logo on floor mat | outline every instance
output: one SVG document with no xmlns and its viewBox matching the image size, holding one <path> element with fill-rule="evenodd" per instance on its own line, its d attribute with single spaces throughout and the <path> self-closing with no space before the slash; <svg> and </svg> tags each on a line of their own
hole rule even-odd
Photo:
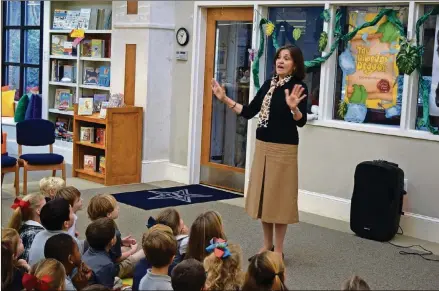
<svg viewBox="0 0 439 291">
<path fill-rule="evenodd" d="M 181 189 L 183 190 L 179 190 L 172 192 L 150 191 L 152 190 L 148 191 L 159 196 L 153 197 L 147 199 L 173 199 L 181 201 L 188 203 L 192 202 L 191 198 L 201 198 L 212 197 L 212 195 L 191 194 L 189 192 L 187 189 Z"/>
</svg>

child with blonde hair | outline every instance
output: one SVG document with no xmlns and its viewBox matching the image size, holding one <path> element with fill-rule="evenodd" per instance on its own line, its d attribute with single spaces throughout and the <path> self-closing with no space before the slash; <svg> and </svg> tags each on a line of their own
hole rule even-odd
<svg viewBox="0 0 439 291">
<path fill-rule="evenodd" d="M 25 290 L 30 291 L 36 291 L 59 290 L 65 290 L 65 279 L 66 275 L 64 267 L 61 263 L 54 259 L 43 259 L 33 266 L 29 274 L 24 274 L 23 276 L 22 283 Z"/>
<path fill-rule="evenodd" d="M 17 197 L 11 207 L 14 211 L 8 225 L 8 228 L 12 228 L 16 230 L 19 234 L 24 246 L 24 253 L 18 258 L 28 261 L 29 257 L 29 251 L 35 236 L 41 231 L 45 229 L 44 228 L 41 223 L 40 217 L 41 209 L 46 203 L 45 197 L 41 193 L 36 193 L 32 194 L 28 194 L 21 199 Z"/>
<path fill-rule="evenodd" d="M 187 252 L 184 259 L 193 258 L 203 263 L 205 257 L 209 254 L 206 249 L 210 244 L 210 240 L 213 238 L 218 238 L 226 240 L 226 237 L 223 230 L 223 225 L 221 216 L 218 212 L 214 211 L 208 211 L 201 214 L 196 218 L 191 227 L 190 231 L 190 235 L 188 243 Z"/>
<path fill-rule="evenodd" d="M 22 279 L 23 275 L 26 271 L 21 268 L 17 268 L 15 265 L 15 261 L 13 252 L 11 246 L 9 242 L 2 242 L 1 245 L 1 290 L 17 291 L 21 291 L 23 288 L 22 283 Z"/>
<path fill-rule="evenodd" d="M 116 225 L 116 242 L 110 251 L 110 256 L 114 263 L 119 264 L 119 271 L 118 278 L 127 278 L 133 276 L 135 264 L 145 256 L 142 250 L 137 251 L 138 246 L 136 240 L 129 236 L 122 238 L 120 232 Z M 97 194 L 91 199 L 88 206 L 87 211 L 89 218 L 93 221 L 98 220 L 96 219 L 107 217 L 113 220 L 117 219 L 119 215 L 119 207 L 115 198 L 109 194 Z M 123 250 L 122 247 L 128 248 Z"/>
<path fill-rule="evenodd" d="M 81 194 L 79 190 L 76 188 L 72 186 L 68 186 L 58 190 L 55 195 L 55 198 L 62 198 L 68 201 L 70 205 L 72 208 L 74 215 L 74 222 L 71 228 L 69 228 L 68 232 L 71 236 L 75 236 L 78 237 L 79 235 L 76 229 L 77 220 L 78 218 L 76 214 L 78 211 L 82 210 L 83 204 L 83 199 L 81 198 Z"/>
<path fill-rule="evenodd" d="M 370 289 L 369 285 L 365 282 L 366 281 L 358 276 L 352 276 L 351 278 L 345 281 L 342 287 L 342 290 L 370 290 Z"/>
<path fill-rule="evenodd" d="M 207 273 L 207 277 L 205 285 L 206 290 L 232 290 L 239 291 L 243 283 L 242 260 L 242 251 L 239 245 L 232 244 L 228 244 L 228 242 L 224 240 L 215 238 L 211 240 L 211 244 L 207 249 L 207 251 L 212 253 L 204 259 L 204 268 Z"/>
<path fill-rule="evenodd" d="M 23 252 L 24 251 L 24 247 L 20 237 L 18 233 L 15 229 L 9 228 L 5 228 L 3 229 L 2 230 L 2 243 L 7 243 L 5 244 L 9 245 L 11 251 L 13 255 L 13 262 L 14 266 L 18 268 L 22 268 L 29 272 L 30 268 L 30 267 L 28 263 L 24 260 L 19 258 Z"/>
<path fill-rule="evenodd" d="M 254 256 L 249 264 L 242 289 L 242 291 L 281 291 L 288 290 L 285 285 L 285 267 L 281 255 L 277 253 L 269 251 L 265 251 Z"/>
<path fill-rule="evenodd" d="M 62 178 L 58 177 L 46 177 L 41 179 L 39 184 L 41 193 L 46 197 L 46 200 L 50 200 L 54 199 L 56 192 L 60 189 L 66 186 L 66 183 Z"/>
</svg>

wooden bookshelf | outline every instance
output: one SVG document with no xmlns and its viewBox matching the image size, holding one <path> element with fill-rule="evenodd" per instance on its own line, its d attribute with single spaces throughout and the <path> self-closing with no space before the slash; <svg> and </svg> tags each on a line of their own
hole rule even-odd
<svg viewBox="0 0 439 291">
<path fill-rule="evenodd" d="M 75 103 L 74 109 L 73 140 L 73 176 L 84 179 L 103 184 L 107 186 L 136 183 L 140 183 L 141 176 L 142 143 L 143 121 L 143 111 L 142 107 L 129 106 L 118 108 L 107 108 L 107 115 L 105 119 L 101 119 L 97 113 L 89 116 L 81 116 L 77 114 L 78 107 Z M 105 145 L 80 141 L 80 133 L 81 127 L 105 128 Z M 99 156 L 105 156 L 105 172 L 101 173 L 93 171 L 84 170 L 84 155 L 92 155 L 97 156 L 96 162 L 99 166 Z"/>
</svg>

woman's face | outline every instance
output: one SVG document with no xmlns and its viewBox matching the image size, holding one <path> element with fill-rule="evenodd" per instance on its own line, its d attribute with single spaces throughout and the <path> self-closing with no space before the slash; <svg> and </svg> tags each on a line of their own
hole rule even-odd
<svg viewBox="0 0 439 291">
<path fill-rule="evenodd" d="M 294 62 L 291 55 L 290 54 L 289 50 L 285 49 L 279 53 L 277 60 L 276 58 L 276 74 L 280 76 L 280 77 L 284 77 L 288 75 L 292 74 L 294 66 Z"/>
</svg>

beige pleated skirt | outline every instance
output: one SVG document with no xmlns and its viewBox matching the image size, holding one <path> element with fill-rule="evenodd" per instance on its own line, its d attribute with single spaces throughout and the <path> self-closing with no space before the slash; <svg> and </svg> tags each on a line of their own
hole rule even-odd
<svg viewBox="0 0 439 291">
<path fill-rule="evenodd" d="M 256 146 L 250 176 L 249 186 L 246 197 L 246 204 L 245 206 L 247 214 L 254 219 L 260 219 L 264 222 L 270 223 L 287 224 L 293 224 L 299 222 L 298 209 L 298 164 L 297 160 L 298 146 L 294 145 L 272 143 L 256 140 Z"/>
</svg>

